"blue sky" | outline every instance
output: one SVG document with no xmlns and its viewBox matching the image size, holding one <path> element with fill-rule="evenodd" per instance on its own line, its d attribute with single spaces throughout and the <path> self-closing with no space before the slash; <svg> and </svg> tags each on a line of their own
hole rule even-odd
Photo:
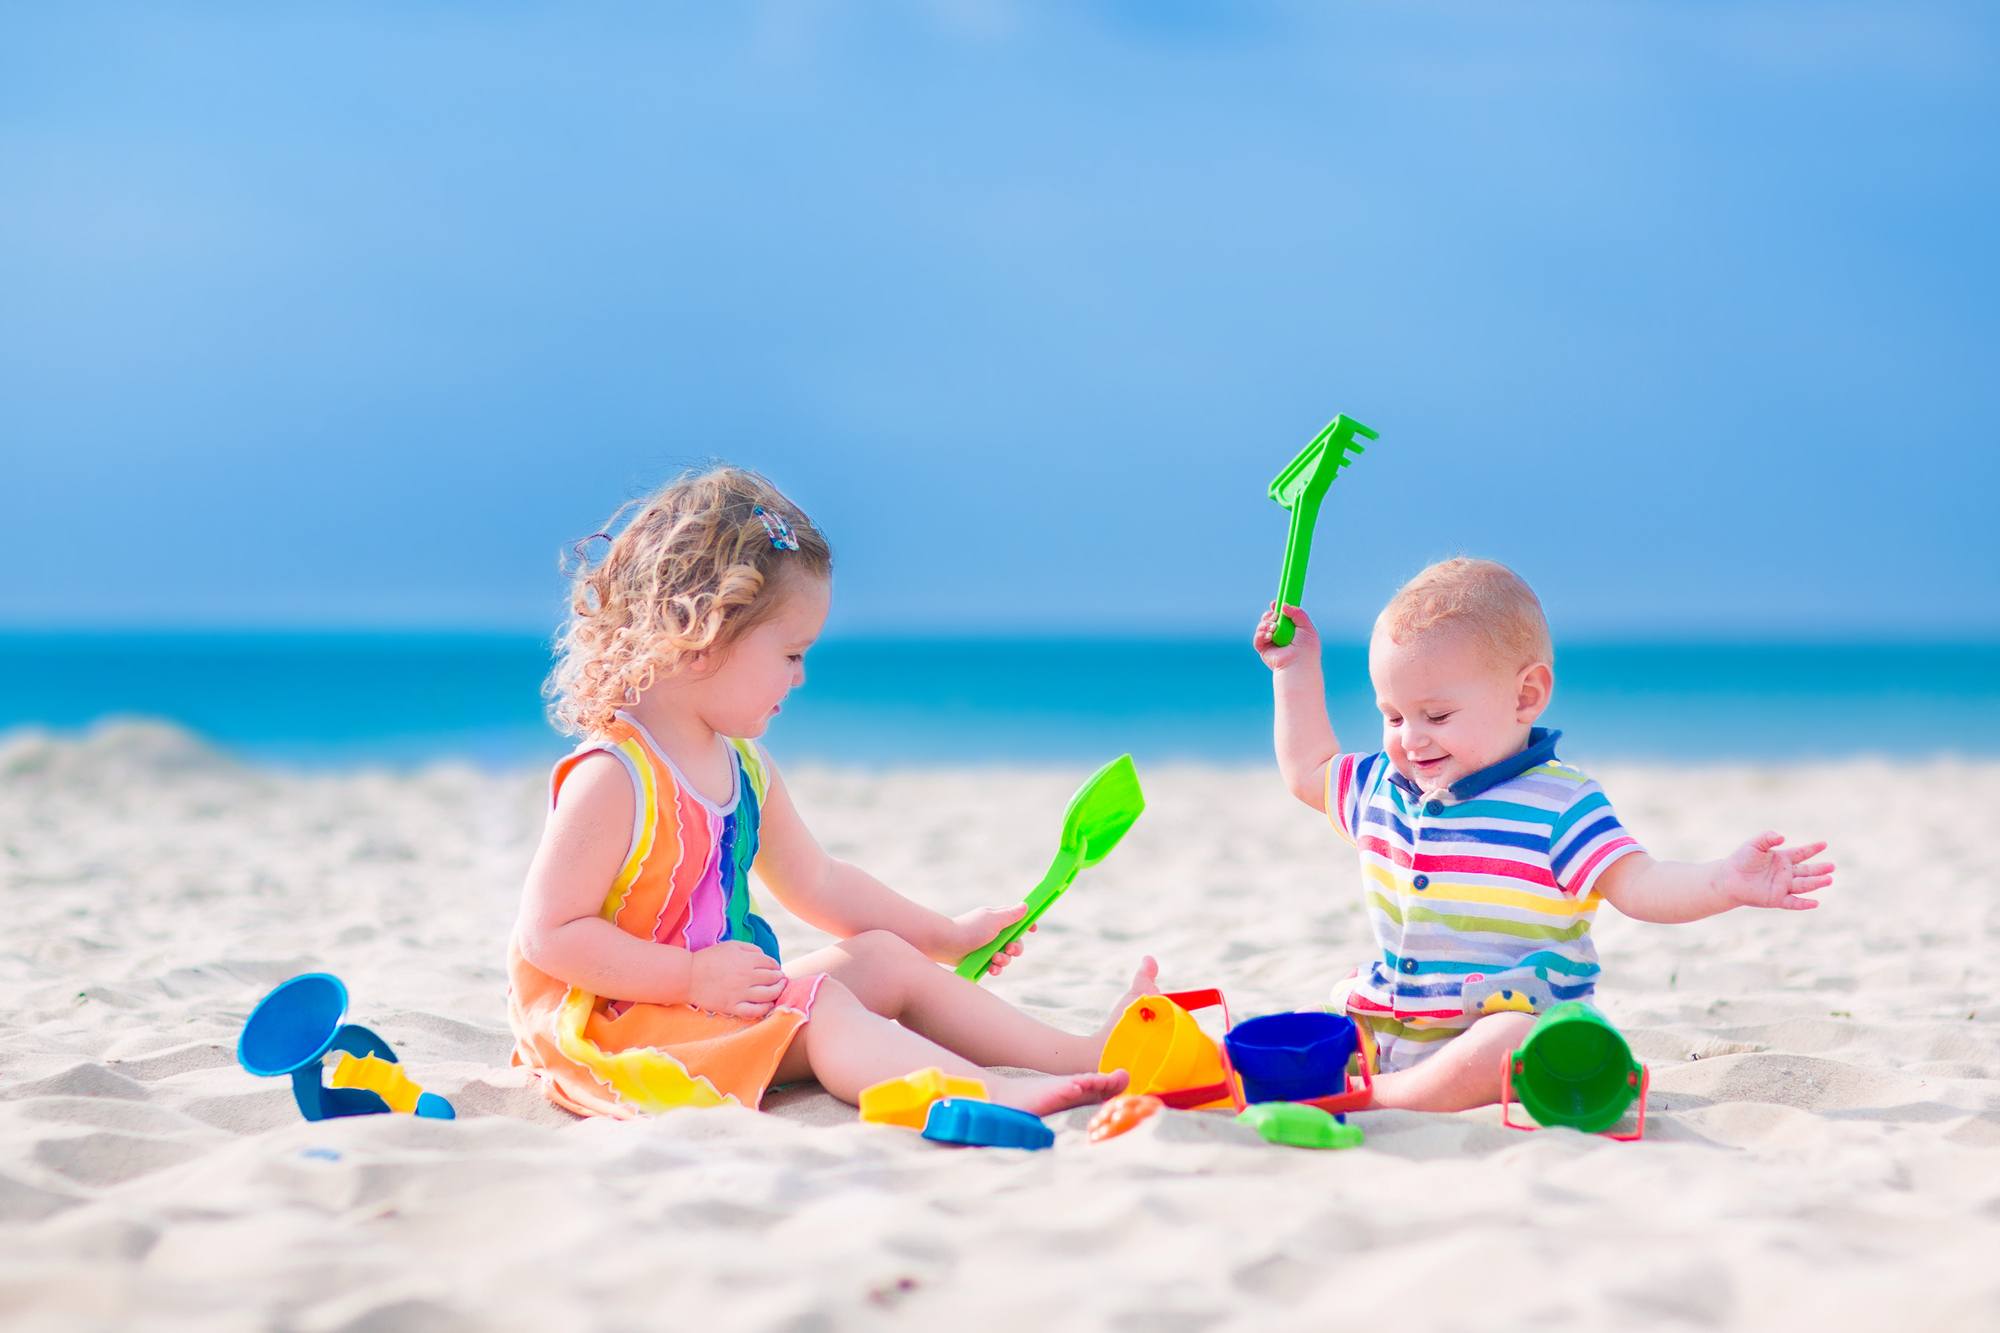
<svg viewBox="0 0 2000 1333">
<path fill-rule="evenodd" d="M 1432 557 L 1469 550 L 1521 568 L 1565 634 L 2000 634 L 2000 542 L 1993 531 L 2000 348 L 1998 21 L 1983 6 L 1930 4 L 979 4 L 664 6 L 9 6 L 0 31 L 0 624 L 546 626 L 554 622 L 556 550 L 683 463 L 717 455 L 765 469 L 829 529 L 840 565 L 835 630 L 1246 631 L 1276 581 L 1285 518 L 1262 494 L 1269 477 L 1337 410 L 1383 433 L 1327 502 L 1307 603 L 1357 633 L 1396 582 Z"/>
</svg>

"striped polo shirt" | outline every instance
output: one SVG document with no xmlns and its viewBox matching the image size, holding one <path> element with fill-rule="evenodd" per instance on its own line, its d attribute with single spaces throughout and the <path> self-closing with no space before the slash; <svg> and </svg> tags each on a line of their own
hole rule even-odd
<svg viewBox="0 0 2000 1333">
<path fill-rule="evenodd" d="M 1558 1001 L 1589 998 L 1600 967 L 1588 934 L 1598 905 L 1595 884 L 1615 861 L 1642 849 L 1625 830 L 1598 784 L 1554 756 L 1560 732 L 1535 727 L 1523 752 L 1453 783 L 1448 791 L 1425 793 L 1394 768 L 1386 753 L 1338 755 L 1328 766 L 1326 808 L 1335 829 L 1359 851 L 1365 901 L 1379 955 L 1360 969 L 1345 1000 L 1348 1012 L 1369 1017 L 1380 1031 L 1417 1040 L 1443 1040 L 1496 1010 L 1539 1011 Z"/>
</svg>

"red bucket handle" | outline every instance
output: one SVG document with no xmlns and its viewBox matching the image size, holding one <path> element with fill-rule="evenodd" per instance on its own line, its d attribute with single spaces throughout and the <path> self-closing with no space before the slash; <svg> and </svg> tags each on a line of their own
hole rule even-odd
<svg viewBox="0 0 2000 1333">
<path fill-rule="evenodd" d="M 1232 1025 L 1226 1001 L 1219 989 L 1213 988 L 1198 989 L 1165 993 L 1161 997 L 1189 1011 L 1210 1007 L 1221 1007 L 1226 1030 Z"/>
</svg>

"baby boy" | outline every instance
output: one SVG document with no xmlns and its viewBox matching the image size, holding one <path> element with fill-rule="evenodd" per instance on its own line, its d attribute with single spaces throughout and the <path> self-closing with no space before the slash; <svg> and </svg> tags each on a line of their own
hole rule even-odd
<svg viewBox="0 0 2000 1333">
<path fill-rule="evenodd" d="M 1656 860 L 1627 832 L 1598 784 L 1556 756 L 1560 733 L 1536 725 L 1552 698 L 1554 652 L 1541 604 L 1523 580 L 1497 562 L 1458 558 L 1427 567 L 1397 592 L 1375 621 L 1368 666 L 1383 723 L 1381 751 L 1341 754 L 1325 705 L 1319 638 L 1309 618 L 1296 607 L 1271 608 L 1256 627 L 1255 646 L 1274 674 L 1276 760 L 1291 792 L 1326 817 L 1357 852 L 1376 951 L 1335 989 L 1332 1007 L 1355 1018 L 1375 1038 L 1377 1106 L 1450 1111 L 1498 1101 L 1503 1054 L 1517 1046 L 1540 1011 L 1559 1001 L 1590 999 L 1600 969 L 1589 932 L 1600 901 L 1642 921 L 1688 922 L 1742 906 L 1809 910 L 1834 873 L 1822 842 L 1789 848 L 1775 831 L 1754 836 L 1726 858 L 1702 864 Z M 1297 627 L 1293 642 L 1280 648 L 1271 641 L 1281 612 Z"/>
</svg>

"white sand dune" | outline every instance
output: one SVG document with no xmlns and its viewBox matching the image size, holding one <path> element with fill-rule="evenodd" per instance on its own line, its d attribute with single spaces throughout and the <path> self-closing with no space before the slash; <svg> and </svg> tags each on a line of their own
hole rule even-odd
<svg viewBox="0 0 2000 1333">
<path fill-rule="evenodd" d="M 540 816 L 542 774 L 292 775 L 238 765 L 168 728 L 130 723 L 66 742 L 17 734 L 0 747 L 0 1327 L 232 1329 L 1075 1327 L 1159 1332 L 1214 1327 L 1918 1329 L 2000 1329 L 2000 880 L 1986 854 L 2000 764 L 1601 770 L 1628 823 L 1660 855 L 1715 855 L 1764 825 L 1834 840 L 1841 877 L 1819 913 L 1747 914 L 1671 929 L 1606 917 L 1597 931 L 1610 976 L 1599 998 L 1655 1073 L 1646 1143 L 1505 1130 L 1495 1109 L 1454 1116 L 1364 1115 L 1365 1148 L 1325 1155 L 1266 1146 L 1219 1117 L 1175 1113 L 1111 1144 L 1089 1145 L 1073 1112 L 1051 1153 L 957 1151 L 868 1125 L 815 1089 L 774 1094 L 769 1111 L 684 1112 L 645 1123 L 578 1122 L 548 1106 L 507 1060 L 501 951 Z M 1179 767 L 1145 773 L 1152 808 L 1122 848 L 1061 904 L 1002 988 L 1019 1002 L 1076 1027 L 1097 1023 L 1142 952 L 1159 956 L 1168 986 L 1221 985 L 1238 1016 L 1314 1004 L 1365 948 L 1353 858 L 1265 772 Z M 1013 901 L 1042 870 L 1074 772 L 795 772 L 791 782 L 824 842 L 943 908 Z M 385 1116 L 304 1124 L 280 1081 L 251 1079 L 232 1058 L 240 1021 L 269 985 L 311 968 L 335 971 L 418 1080 L 456 1102 L 454 1124 Z M 816 937 L 774 911 L 788 952 Z"/>
</svg>

